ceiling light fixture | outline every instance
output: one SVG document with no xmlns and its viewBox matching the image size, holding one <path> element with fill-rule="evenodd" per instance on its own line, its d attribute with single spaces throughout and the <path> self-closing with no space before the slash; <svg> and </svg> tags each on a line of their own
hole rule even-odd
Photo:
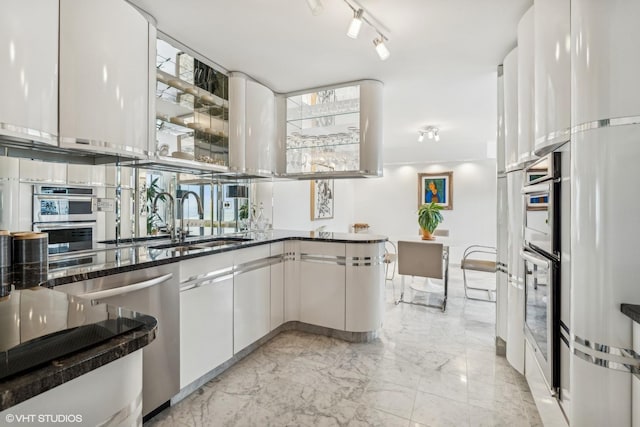
<svg viewBox="0 0 640 427">
<path fill-rule="evenodd" d="M 418 130 L 418 142 L 423 142 L 425 138 L 425 134 L 426 135 L 428 139 L 433 139 L 436 141 L 440 141 L 439 128 L 433 126 L 429 126 L 424 129 L 422 129 Z"/>
<path fill-rule="evenodd" d="M 314 16 L 321 14 L 323 10 L 323 6 L 320 0 L 306 0 L 309 8 Z"/>
<path fill-rule="evenodd" d="M 354 12 L 354 16 L 350 24 L 348 29 L 347 36 L 354 39 L 357 39 L 362 26 L 362 17 L 364 10 L 361 8 Z"/>
<path fill-rule="evenodd" d="M 380 59 L 384 61 L 384 60 L 388 59 L 390 55 L 390 51 L 388 49 L 385 44 L 385 40 L 386 38 L 381 34 L 379 34 L 380 37 L 373 40 L 374 45 L 377 53 Z"/>
<path fill-rule="evenodd" d="M 361 30 L 363 22 L 372 28 L 378 35 L 373 41 L 377 53 L 381 60 L 385 60 L 391 55 L 386 44 L 389 40 L 383 33 L 383 29 L 386 33 L 388 30 L 378 21 L 373 18 L 371 14 L 364 9 L 356 0 L 343 0 L 353 12 L 353 17 L 351 21 L 347 32 L 347 36 L 354 39 L 357 39 Z M 307 0 L 311 5 L 311 2 L 319 2 L 319 0 Z"/>
</svg>

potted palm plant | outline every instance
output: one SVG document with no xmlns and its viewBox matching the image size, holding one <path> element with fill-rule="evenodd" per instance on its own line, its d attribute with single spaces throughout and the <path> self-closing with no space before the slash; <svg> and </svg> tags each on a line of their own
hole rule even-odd
<svg viewBox="0 0 640 427">
<path fill-rule="evenodd" d="M 443 217 L 441 213 L 442 207 L 434 202 L 422 204 L 418 210 L 418 223 L 422 230 L 423 240 L 434 240 L 432 234 L 443 219 Z"/>
</svg>

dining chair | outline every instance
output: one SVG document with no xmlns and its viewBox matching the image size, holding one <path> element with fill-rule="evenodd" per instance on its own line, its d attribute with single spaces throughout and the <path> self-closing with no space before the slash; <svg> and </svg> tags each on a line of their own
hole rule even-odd
<svg viewBox="0 0 640 427">
<path fill-rule="evenodd" d="M 395 304 L 404 303 L 429 307 L 439 308 L 444 312 L 446 308 L 448 289 L 449 248 L 441 243 L 417 241 L 398 241 L 398 273 L 403 276 L 402 281 L 400 298 Z M 405 276 L 416 276 L 423 277 L 427 279 L 439 279 L 443 280 L 443 298 L 441 304 L 433 304 L 404 300 L 405 288 Z M 413 286 L 410 287 L 415 291 L 429 294 L 433 292 Z"/>
</svg>

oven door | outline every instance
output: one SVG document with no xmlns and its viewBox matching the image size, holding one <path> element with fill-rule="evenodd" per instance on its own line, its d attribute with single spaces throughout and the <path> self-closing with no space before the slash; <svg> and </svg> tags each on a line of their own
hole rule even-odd
<svg viewBox="0 0 640 427">
<path fill-rule="evenodd" d="M 558 184 L 550 180 L 543 183 L 533 185 L 525 186 L 523 190 L 524 202 L 524 239 L 525 245 L 533 248 L 549 256 L 557 259 L 559 256 L 559 222 L 557 218 L 556 205 L 559 190 Z"/>
<path fill-rule="evenodd" d="M 97 199 L 92 196 L 75 196 L 42 194 L 35 194 L 33 204 L 33 222 L 53 222 L 76 221 L 96 221 Z"/>
<path fill-rule="evenodd" d="M 559 384 L 559 349 L 558 345 L 559 333 L 559 298 L 557 277 L 558 269 L 556 261 L 524 248 L 520 253 L 524 261 L 525 273 L 525 336 L 534 349 L 536 359 L 552 392 L 556 391 Z"/>
<path fill-rule="evenodd" d="M 96 222 L 79 222 L 73 223 L 70 222 L 66 223 L 34 223 L 33 230 L 35 231 L 48 233 L 48 239 L 49 243 L 48 250 L 48 254 L 54 254 L 85 250 L 90 250 L 93 246 L 93 241 L 96 234 Z"/>
</svg>

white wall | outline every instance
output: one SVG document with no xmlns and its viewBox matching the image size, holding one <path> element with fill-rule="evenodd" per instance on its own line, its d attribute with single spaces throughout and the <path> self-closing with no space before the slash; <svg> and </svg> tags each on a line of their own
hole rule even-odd
<svg viewBox="0 0 640 427">
<path fill-rule="evenodd" d="M 492 159 L 479 161 L 384 166 L 384 178 L 354 181 L 354 217 L 356 221 L 371 224 L 370 232 L 389 236 L 391 240 L 418 236 L 419 227 L 417 223 L 418 191 L 417 173 L 453 171 L 453 210 L 442 211 L 445 220 L 438 228 L 450 230 L 449 240 L 451 247 L 451 264 L 459 264 L 464 249 L 471 244 L 479 244 L 495 246 L 496 236 L 496 162 Z"/>
<path fill-rule="evenodd" d="M 296 230 L 313 230 L 326 225 L 325 231 L 340 232 L 348 232 L 350 223 L 361 222 L 359 217 L 354 220 L 354 184 L 358 180 L 334 180 L 334 218 L 311 221 L 310 216 L 310 181 L 277 181 L 273 183 L 273 227 L 277 229 Z"/>
</svg>

